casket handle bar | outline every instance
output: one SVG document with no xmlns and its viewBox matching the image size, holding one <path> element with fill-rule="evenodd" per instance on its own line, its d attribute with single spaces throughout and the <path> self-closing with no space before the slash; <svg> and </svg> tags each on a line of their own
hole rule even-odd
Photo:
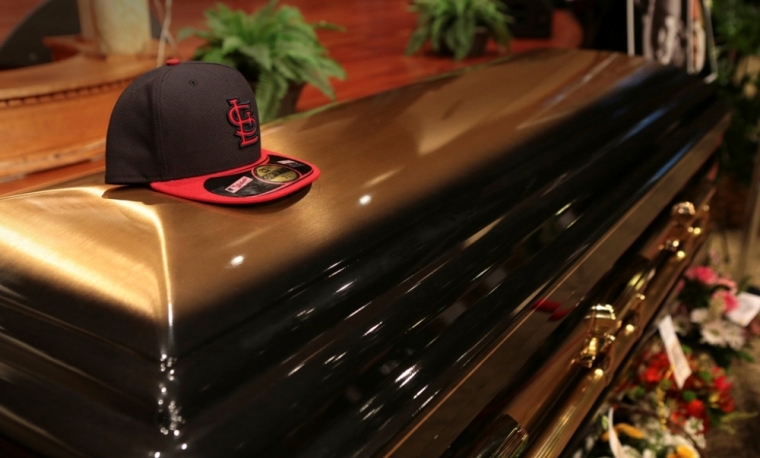
<svg viewBox="0 0 760 458">
<path fill-rule="evenodd" d="M 652 238 L 650 248 L 641 251 L 618 278 L 623 278 L 626 284 L 612 282 L 611 287 L 604 292 L 591 308 L 587 317 L 589 327 L 586 340 L 575 363 L 584 369 L 578 373 L 580 380 L 565 396 L 561 405 L 552 410 L 552 418 L 539 433 L 533 435 L 533 443 L 526 453 L 529 458 L 549 458 L 558 456 L 563 450 L 575 430 L 607 386 L 612 382 L 612 376 L 638 340 L 644 327 L 655 314 L 658 306 L 670 292 L 685 264 L 704 238 L 709 220 L 709 207 L 706 203 L 712 195 L 711 191 L 701 196 L 698 213 L 691 202 L 682 202 L 672 206 L 669 223 L 658 236 Z"/>
<path fill-rule="evenodd" d="M 633 268 L 628 270 L 627 281 L 622 291 L 612 300 L 607 303 L 598 303 L 591 308 L 587 317 L 589 324 L 587 337 L 577 362 L 580 366 L 590 370 L 615 340 L 615 335 L 625 326 L 628 332 L 635 331 L 638 325 L 638 310 L 641 304 L 645 299 L 644 290 L 661 265 L 672 256 L 672 251 L 662 249 L 655 260 L 651 261 L 643 257 L 638 257 L 631 263 Z M 635 273 L 630 274 L 631 270 Z"/>
<path fill-rule="evenodd" d="M 633 263 L 634 274 L 631 275 L 623 291 L 610 303 L 598 303 L 591 308 L 587 317 L 589 324 L 589 332 L 577 361 L 582 367 L 590 369 L 615 340 L 615 336 L 621 328 L 626 327 L 626 332 L 638 331 L 638 309 L 646 297 L 643 292 L 661 266 L 674 256 L 680 261 L 685 258 L 691 246 L 689 242 L 701 233 L 701 227 L 697 222 L 695 205 L 685 200 L 674 205 L 671 210 L 671 217 L 675 224 L 668 237 L 662 244 L 656 257 L 652 260 L 642 257 L 637 258 Z"/>
<path fill-rule="evenodd" d="M 457 457 L 476 458 L 519 458 L 526 448 L 528 441 L 528 435 L 526 430 L 515 420 L 510 416 L 506 414 L 502 414 L 484 428 L 484 432 L 480 434 L 479 439 L 471 449 L 471 453 L 457 454 Z"/>
<path fill-rule="evenodd" d="M 591 368 L 601 355 L 614 340 L 614 335 L 618 327 L 618 322 L 613 305 L 606 304 L 597 304 L 592 306 L 587 318 L 590 322 L 589 329 L 589 334 L 583 347 L 577 363 L 586 368 Z"/>
</svg>

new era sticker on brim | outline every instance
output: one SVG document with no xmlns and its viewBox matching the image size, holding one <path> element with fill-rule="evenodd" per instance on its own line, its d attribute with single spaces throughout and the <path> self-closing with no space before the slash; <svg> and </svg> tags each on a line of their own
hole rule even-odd
<svg viewBox="0 0 760 458">
<path fill-rule="evenodd" d="M 270 154 L 268 162 L 253 167 L 246 172 L 225 176 L 210 178 L 204 182 L 204 187 L 207 191 L 220 196 L 240 198 L 270 194 L 299 182 L 313 173 L 314 169 L 308 164 L 288 158 Z"/>
<path fill-rule="evenodd" d="M 175 196 L 203 202 L 226 204 L 253 204 L 275 200 L 293 193 L 307 186 L 318 178 L 320 173 L 315 166 L 293 158 L 271 153 L 262 149 L 262 158 L 255 163 L 234 169 L 205 176 L 201 176 L 169 181 L 150 183 L 151 187 L 158 191 Z"/>
</svg>

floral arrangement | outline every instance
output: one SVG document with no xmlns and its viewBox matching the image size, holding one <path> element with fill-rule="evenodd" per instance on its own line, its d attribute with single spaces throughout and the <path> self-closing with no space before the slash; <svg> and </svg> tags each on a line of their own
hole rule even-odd
<svg viewBox="0 0 760 458">
<path fill-rule="evenodd" d="M 692 373 L 680 390 L 676 385 L 667 355 L 658 338 L 635 359 L 616 391 L 618 399 L 623 400 L 617 407 L 615 430 L 626 458 L 698 458 L 706 445 L 705 435 L 711 427 L 724 426 L 735 419 L 746 418 L 747 414 L 736 412 L 734 399 L 731 395 L 732 384 L 728 379 L 724 369 L 718 366 L 706 354 L 698 355 L 685 346 L 685 354 Z M 600 458 L 612 456 L 609 441 L 609 419 L 602 415 L 598 430 L 603 431 L 587 456 Z"/>
<path fill-rule="evenodd" d="M 705 447 L 705 437 L 692 429 L 698 426 L 690 424 L 686 429 L 675 432 L 668 428 L 663 428 L 661 422 L 654 417 L 637 413 L 630 413 L 621 408 L 615 415 L 623 418 L 625 421 L 615 423 L 613 428 L 622 446 L 622 450 L 624 458 L 698 458 L 700 455 L 699 451 Z M 609 443 L 609 420 L 608 416 L 602 416 L 599 423 L 599 428 L 604 431 L 589 453 L 589 457 L 607 458 L 613 456 Z"/>
<path fill-rule="evenodd" d="M 727 369 L 734 359 L 752 360 L 745 350 L 750 331 L 727 318 L 728 313 L 738 308 L 737 283 L 708 266 L 694 266 L 687 270 L 678 286 L 680 290 L 678 297 L 679 304 L 673 316 L 677 331 L 682 342 L 696 350 L 708 352 L 719 366 Z"/>
<path fill-rule="evenodd" d="M 691 373 L 680 389 L 676 384 L 671 363 L 660 338 L 653 338 L 645 348 L 635 356 L 613 393 L 610 403 L 616 406 L 614 430 L 621 446 L 616 457 L 637 458 L 696 458 L 705 454 L 705 435 L 712 428 L 718 427 L 732 433 L 731 422 L 738 420 L 752 418 L 758 413 L 738 412 L 731 392 L 732 384 L 726 372 L 731 362 L 737 359 L 752 360 L 745 350 L 754 332 L 732 321 L 728 315 L 739 307 L 738 292 L 741 288 L 735 281 L 709 266 L 695 266 L 687 269 L 677 287 L 677 305 L 672 317 Z M 597 413 L 596 433 L 592 433 L 579 456 L 598 458 L 613 456 L 610 440 L 610 419 Z"/>
<path fill-rule="evenodd" d="M 705 432 L 712 426 L 719 426 L 735 408 L 735 402 L 730 392 L 732 385 L 726 375 L 725 370 L 717 365 L 707 355 L 696 355 L 690 348 L 683 346 L 687 361 L 692 371 L 692 375 L 686 379 L 683 387 L 679 389 L 672 374 L 670 362 L 660 342 L 656 340 L 651 347 L 644 351 L 637 359 L 621 388 L 626 398 L 634 404 L 642 406 L 658 413 L 680 427 L 685 427 L 689 422 L 693 427 L 696 421 L 701 426 L 695 430 L 701 434 Z"/>
</svg>

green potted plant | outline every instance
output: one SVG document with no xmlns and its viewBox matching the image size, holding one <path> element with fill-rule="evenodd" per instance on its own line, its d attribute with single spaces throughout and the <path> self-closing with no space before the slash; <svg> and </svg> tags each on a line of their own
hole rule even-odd
<svg viewBox="0 0 760 458">
<path fill-rule="evenodd" d="M 290 6 L 277 6 L 277 0 L 271 0 L 268 4 L 249 15 L 241 10 L 232 10 L 220 3 L 205 12 L 207 31 L 190 28 L 181 31 L 179 38 L 196 36 L 206 41 L 195 53 L 193 59 L 208 62 L 222 63 L 237 68 L 250 82 L 254 90 L 262 123 L 294 112 L 297 99 L 304 84 L 312 84 L 331 99 L 335 99 L 334 91 L 329 81 L 331 77 L 345 79 L 345 71 L 337 62 L 329 57 L 326 48 L 319 42 L 315 29 L 342 30 L 338 26 L 324 22 L 307 23 L 298 9 Z"/>
<path fill-rule="evenodd" d="M 512 19 L 505 13 L 506 7 L 503 2 L 496 0 L 414 0 L 410 6 L 411 10 L 418 13 L 417 25 L 409 40 L 406 53 L 411 54 L 417 52 L 428 39 L 434 51 L 440 54 L 452 54 L 457 61 L 469 56 L 482 55 L 489 36 L 493 38 L 500 47 L 506 47 L 511 38 L 508 26 Z"/>
</svg>

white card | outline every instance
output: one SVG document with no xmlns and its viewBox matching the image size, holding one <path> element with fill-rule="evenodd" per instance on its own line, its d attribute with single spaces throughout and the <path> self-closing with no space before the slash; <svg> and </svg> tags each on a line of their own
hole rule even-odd
<svg viewBox="0 0 760 458">
<path fill-rule="evenodd" d="M 727 318 L 728 318 L 735 323 L 743 327 L 748 326 L 752 320 L 760 311 L 760 296 L 744 292 L 743 292 L 738 295 L 738 306 L 736 309 L 726 313 Z"/>
<path fill-rule="evenodd" d="M 685 380 L 690 376 L 692 372 L 675 331 L 671 316 L 667 315 L 658 325 L 661 338 L 665 347 L 666 352 L 671 365 L 676 383 L 679 389 L 683 387 Z"/>
<path fill-rule="evenodd" d="M 608 430 L 609 442 L 612 453 L 614 458 L 626 458 L 623 449 L 622 445 L 616 433 L 613 422 L 613 416 L 614 410 L 611 406 L 608 413 Z"/>
</svg>

